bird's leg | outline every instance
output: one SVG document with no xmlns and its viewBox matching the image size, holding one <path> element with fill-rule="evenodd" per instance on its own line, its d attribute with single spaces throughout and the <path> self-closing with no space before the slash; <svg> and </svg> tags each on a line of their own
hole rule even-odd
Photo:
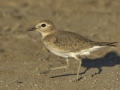
<svg viewBox="0 0 120 90">
<path fill-rule="evenodd" d="M 67 57 L 66 62 L 67 62 L 66 66 L 57 67 L 55 68 L 51 68 L 43 72 L 41 72 L 41 74 L 45 74 L 52 70 L 63 69 L 67 69 L 69 66 L 69 59 Z"/>
<path fill-rule="evenodd" d="M 64 66 L 54 68 L 50 68 L 50 70 L 63 69 L 67 69 L 69 66 L 69 59 L 67 57 L 66 62 L 68 63 Z"/>
<path fill-rule="evenodd" d="M 79 74 L 82 62 L 82 60 L 77 58 L 78 57 L 73 57 L 79 62 L 78 69 L 76 79 L 77 82 L 79 79 Z"/>
<path fill-rule="evenodd" d="M 79 78 L 79 74 L 81 66 L 82 61 L 81 60 L 80 58 L 78 62 L 79 62 L 79 64 L 77 74 L 77 81 Z"/>
</svg>

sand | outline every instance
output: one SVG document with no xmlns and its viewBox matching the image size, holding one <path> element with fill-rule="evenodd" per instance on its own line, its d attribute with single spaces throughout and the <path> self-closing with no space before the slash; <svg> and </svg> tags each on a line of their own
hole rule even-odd
<svg viewBox="0 0 120 90">
<path fill-rule="evenodd" d="M 1 0 L 0 3 L 0 90 L 120 90 L 120 43 L 119 45 L 120 37 L 120 0 L 24 0 L 26 1 L 20 0 Z M 70 57 L 70 67 L 66 70 L 59 70 L 51 71 L 44 74 L 40 73 L 52 67 L 62 66 L 66 64 L 65 59 L 54 55 L 47 50 L 42 42 L 41 35 L 38 31 L 31 32 L 27 32 L 27 28 L 28 29 L 36 25 L 40 20 L 50 20 L 53 22 L 57 29 L 70 31 L 75 32 L 82 35 L 95 41 L 99 41 L 118 42 L 117 48 L 113 48 L 107 47 L 94 52 L 90 56 L 83 58 L 82 67 L 80 71 L 80 75 L 81 79 L 77 82 L 72 82 L 76 78 L 76 74 L 78 65 L 77 61 Z"/>
</svg>

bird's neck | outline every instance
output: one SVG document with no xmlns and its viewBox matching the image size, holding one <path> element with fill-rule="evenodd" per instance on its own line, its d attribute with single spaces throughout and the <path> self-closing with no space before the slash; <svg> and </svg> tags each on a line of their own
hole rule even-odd
<svg viewBox="0 0 120 90">
<path fill-rule="evenodd" d="M 53 30 L 49 32 L 41 32 L 42 36 L 42 40 L 43 39 L 48 36 L 53 34 L 57 31 L 55 30 Z"/>
</svg>

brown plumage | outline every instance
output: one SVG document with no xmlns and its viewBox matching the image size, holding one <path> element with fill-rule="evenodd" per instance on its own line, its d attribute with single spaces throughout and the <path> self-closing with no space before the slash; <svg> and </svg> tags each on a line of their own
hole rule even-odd
<svg viewBox="0 0 120 90">
<path fill-rule="evenodd" d="M 78 34 L 71 32 L 67 31 L 57 30 L 57 31 L 44 37 L 43 40 L 43 42 L 45 42 L 49 44 L 49 46 L 54 46 L 54 48 L 60 48 L 58 49 L 62 51 L 60 52 L 73 52 L 71 51 L 77 52 L 84 49 L 91 48 L 94 46 L 111 46 L 115 47 L 117 45 L 114 45 L 118 42 L 96 42 L 86 38 Z"/>
<path fill-rule="evenodd" d="M 94 41 L 95 45 L 103 46 L 107 46 L 116 47 L 116 43 L 118 42 L 95 42 Z"/>
<path fill-rule="evenodd" d="M 118 42 L 96 42 L 86 38 L 78 34 L 71 32 L 67 31 L 57 30 L 51 21 L 47 20 L 43 20 L 34 27 L 28 30 L 31 31 L 36 30 L 40 32 L 42 34 L 42 38 L 43 42 L 48 50 L 54 54 L 62 57 L 66 58 L 67 64 L 66 66 L 60 67 L 52 68 L 49 70 L 54 70 L 58 69 L 67 68 L 69 65 L 68 58 L 71 57 L 75 58 L 79 63 L 77 74 L 77 80 L 80 78 L 78 78 L 81 65 L 82 62 L 80 58 L 79 60 L 77 56 L 84 55 L 90 55 L 90 53 L 103 47 L 108 46 L 116 47 L 116 45 L 114 45 Z"/>
</svg>

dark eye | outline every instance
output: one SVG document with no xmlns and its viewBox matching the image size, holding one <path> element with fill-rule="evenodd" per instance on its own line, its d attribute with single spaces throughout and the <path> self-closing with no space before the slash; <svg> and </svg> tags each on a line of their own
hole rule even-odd
<svg viewBox="0 0 120 90">
<path fill-rule="evenodd" d="M 47 25 L 45 24 L 40 25 L 43 27 L 44 27 Z"/>
</svg>

